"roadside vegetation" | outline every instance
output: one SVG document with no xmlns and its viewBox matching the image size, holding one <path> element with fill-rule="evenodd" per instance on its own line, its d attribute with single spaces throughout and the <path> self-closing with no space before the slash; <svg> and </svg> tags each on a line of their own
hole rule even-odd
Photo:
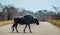
<svg viewBox="0 0 60 35">
<path fill-rule="evenodd" d="M 55 25 L 60 28 L 60 20 L 46 20 L 49 22 L 53 24 L 54 25 Z"/>
<path fill-rule="evenodd" d="M 7 20 L 3 21 L 0 21 L 0 26 L 1 26 L 5 25 L 14 23 L 14 21 L 13 20 L 5 21 Z"/>
</svg>

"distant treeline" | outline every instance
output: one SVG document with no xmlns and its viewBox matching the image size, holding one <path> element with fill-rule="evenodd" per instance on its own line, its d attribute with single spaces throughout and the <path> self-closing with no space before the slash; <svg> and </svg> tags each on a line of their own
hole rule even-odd
<svg viewBox="0 0 60 35">
<path fill-rule="evenodd" d="M 12 20 L 13 18 L 17 18 L 17 17 L 26 15 L 30 15 L 34 16 L 34 17 L 39 19 L 40 20 L 45 21 L 47 19 L 53 19 L 51 20 L 56 19 L 54 20 L 60 19 L 60 11 L 57 12 L 57 9 L 54 13 L 53 11 L 41 10 L 35 12 L 26 10 L 27 9 L 21 8 L 20 9 L 15 7 L 11 5 L 4 5 L 0 4 L 0 20 Z M 54 9 L 55 9 L 55 8 L 54 7 Z"/>
</svg>

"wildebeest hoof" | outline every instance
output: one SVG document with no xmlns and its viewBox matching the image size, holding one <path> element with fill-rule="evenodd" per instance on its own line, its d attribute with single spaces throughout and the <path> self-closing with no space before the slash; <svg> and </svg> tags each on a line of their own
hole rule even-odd
<svg viewBox="0 0 60 35">
<path fill-rule="evenodd" d="M 24 33 L 26 33 L 25 31 Z"/>
<path fill-rule="evenodd" d="M 31 31 L 30 33 L 32 33 Z"/>
<path fill-rule="evenodd" d="M 18 31 L 17 33 L 19 33 Z"/>
</svg>

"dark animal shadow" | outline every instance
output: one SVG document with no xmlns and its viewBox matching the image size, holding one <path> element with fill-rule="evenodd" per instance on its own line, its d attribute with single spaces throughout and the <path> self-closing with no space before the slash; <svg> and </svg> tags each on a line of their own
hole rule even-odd
<svg viewBox="0 0 60 35">
<path fill-rule="evenodd" d="M 16 32 L 8 32 L 11 33 L 18 33 Z M 18 32 L 21 33 L 25 33 L 23 32 Z M 31 33 L 29 32 L 24 32 L 27 33 Z"/>
</svg>

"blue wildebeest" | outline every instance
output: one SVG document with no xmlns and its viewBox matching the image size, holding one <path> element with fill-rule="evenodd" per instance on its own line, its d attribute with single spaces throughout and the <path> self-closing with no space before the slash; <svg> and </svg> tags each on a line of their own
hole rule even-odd
<svg viewBox="0 0 60 35">
<path fill-rule="evenodd" d="M 33 23 L 37 25 L 39 25 L 39 23 L 38 19 L 33 17 L 34 16 L 28 15 L 23 16 L 25 17 L 19 18 L 14 18 L 14 24 L 12 26 L 13 30 L 12 28 L 12 33 L 14 30 L 14 26 L 15 28 L 17 33 L 18 33 L 17 26 L 18 24 L 23 25 L 25 24 L 26 25 L 24 29 L 24 34 L 25 32 L 25 30 L 27 26 L 28 26 L 31 33 L 32 33 L 30 26 L 30 24 L 34 24 Z"/>
</svg>

